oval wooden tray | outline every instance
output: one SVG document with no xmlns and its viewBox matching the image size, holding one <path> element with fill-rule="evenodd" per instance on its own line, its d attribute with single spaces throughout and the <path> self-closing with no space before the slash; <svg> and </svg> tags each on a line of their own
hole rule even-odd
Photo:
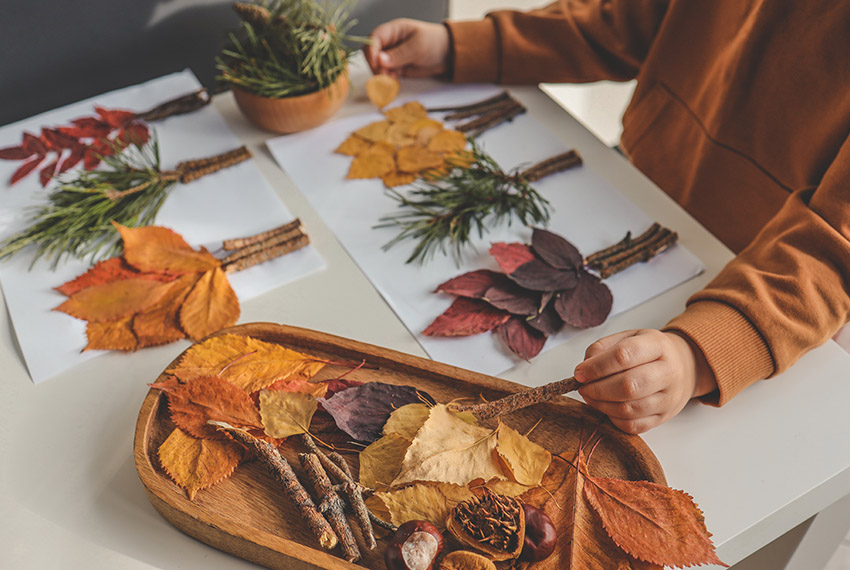
<svg viewBox="0 0 850 570">
<path fill-rule="evenodd" d="M 363 549 L 363 559 L 354 565 L 337 556 L 338 549 L 330 553 L 320 549 L 280 490 L 261 465 L 251 462 L 239 466 L 232 477 L 208 489 L 199 491 L 192 502 L 158 465 L 157 449 L 174 427 L 169 417 L 165 398 L 159 390 L 150 390 L 143 403 L 137 421 L 134 446 L 136 468 L 151 503 L 172 524 L 183 532 L 214 547 L 272 569 L 298 570 L 317 567 L 333 570 L 384 569 L 382 540 L 375 552 Z M 244 335 L 329 359 L 359 362 L 363 359 L 373 368 L 356 370 L 349 377 L 360 380 L 412 385 L 427 392 L 442 403 L 459 398 L 485 398 L 490 400 L 524 388 L 518 384 L 375 346 L 306 329 L 267 323 L 252 323 L 229 328 L 219 332 Z M 539 422 L 529 437 L 552 452 L 574 453 L 580 440 L 596 429 L 601 438 L 590 466 L 592 475 L 666 483 L 662 469 L 657 459 L 642 439 L 621 432 L 591 408 L 571 398 L 562 397 L 556 401 L 537 405 L 512 414 L 504 421 L 523 433 Z M 357 468 L 356 455 L 349 455 L 353 468 Z M 164 371 L 156 381 L 166 379 Z"/>
</svg>

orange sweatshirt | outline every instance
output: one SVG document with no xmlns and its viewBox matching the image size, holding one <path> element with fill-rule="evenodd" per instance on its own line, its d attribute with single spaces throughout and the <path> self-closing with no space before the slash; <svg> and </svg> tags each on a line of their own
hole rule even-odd
<svg viewBox="0 0 850 570">
<path fill-rule="evenodd" d="M 810 349 L 827 341 L 850 317 L 850 2 L 839 0 L 711 0 L 565 0 L 528 13 L 498 11 L 477 22 L 448 22 L 452 39 L 454 80 L 522 84 L 637 79 L 637 88 L 623 118 L 622 146 L 633 163 L 738 255 L 708 285 L 689 300 L 685 311 L 666 326 L 688 335 L 704 353 L 721 389 L 708 400 L 723 404 L 749 384 L 783 371 Z"/>
</svg>

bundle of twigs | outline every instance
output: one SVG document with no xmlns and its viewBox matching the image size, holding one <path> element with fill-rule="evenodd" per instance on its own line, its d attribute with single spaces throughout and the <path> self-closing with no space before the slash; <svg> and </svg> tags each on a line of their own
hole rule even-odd
<svg viewBox="0 0 850 570">
<path fill-rule="evenodd" d="M 487 131 L 503 123 L 511 121 L 517 116 L 526 112 L 526 108 L 505 90 L 495 96 L 472 104 L 460 106 L 450 106 L 429 108 L 427 112 L 443 112 L 447 113 L 442 120 L 449 122 L 457 122 L 453 128 L 458 131 L 466 133 L 470 138 L 475 138 Z"/>
</svg>

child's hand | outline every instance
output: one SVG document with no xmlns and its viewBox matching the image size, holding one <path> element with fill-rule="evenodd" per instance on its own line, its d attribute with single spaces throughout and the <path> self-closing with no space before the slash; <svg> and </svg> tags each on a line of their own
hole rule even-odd
<svg viewBox="0 0 850 570">
<path fill-rule="evenodd" d="M 677 415 L 691 398 L 707 394 L 717 389 L 716 381 L 700 350 L 685 337 L 673 332 L 644 329 L 623 332 L 599 339 L 587 348 L 584 361 L 577 366 L 574 374 L 577 380 L 586 384 L 578 390 L 586 403 L 605 414 L 623 431 L 634 434 L 645 432 Z"/>
<path fill-rule="evenodd" d="M 409 19 L 396 19 L 380 25 L 373 31 L 370 37 L 371 43 L 364 47 L 364 53 L 370 67 L 375 74 L 382 73 L 395 76 L 420 77 L 428 77 L 442 75 L 447 71 L 450 38 L 448 31 L 444 25 Z"/>
</svg>

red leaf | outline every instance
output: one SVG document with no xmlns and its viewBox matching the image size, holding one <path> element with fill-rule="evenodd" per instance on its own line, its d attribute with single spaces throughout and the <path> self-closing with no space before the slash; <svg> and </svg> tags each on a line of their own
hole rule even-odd
<svg viewBox="0 0 850 570">
<path fill-rule="evenodd" d="M 40 182 L 43 187 L 45 187 L 53 177 L 55 173 L 58 163 L 58 159 L 51 162 L 42 168 L 40 172 Z"/>
<path fill-rule="evenodd" d="M 91 170 L 97 167 L 103 157 L 110 156 L 115 153 L 115 148 L 108 142 L 101 139 L 97 139 L 84 151 L 84 168 Z"/>
<path fill-rule="evenodd" d="M 43 142 L 38 137 L 26 132 L 23 135 L 23 140 L 22 144 L 23 148 L 33 154 L 43 155 L 47 153 L 47 148 Z"/>
<path fill-rule="evenodd" d="M 78 164 L 82 159 L 86 148 L 83 144 L 76 143 L 71 149 L 69 153 L 62 162 L 57 172 L 59 174 L 66 172 Z"/>
<path fill-rule="evenodd" d="M 83 117 L 72 121 L 73 127 L 59 127 L 58 130 L 64 134 L 78 139 L 83 138 L 101 138 L 106 136 L 111 132 L 112 128 L 106 123 L 94 117 Z"/>
<path fill-rule="evenodd" d="M 528 290 L 508 280 L 502 283 L 498 283 L 491 287 L 485 292 L 484 299 L 495 307 L 509 312 L 515 315 L 533 315 L 538 311 L 541 297 L 540 293 Z"/>
<path fill-rule="evenodd" d="M 136 119 L 137 115 L 133 112 L 124 110 L 111 110 L 101 107 L 95 106 L 95 110 L 100 117 L 104 121 L 114 128 L 118 128 L 122 127 Z"/>
<path fill-rule="evenodd" d="M 135 122 L 120 130 L 115 140 L 124 146 L 131 144 L 138 146 L 142 146 L 149 140 L 149 130 L 143 123 Z"/>
<path fill-rule="evenodd" d="M 555 302 L 554 307 L 565 323 L 578 328 L 587 328 L 598 325 L 604 322 L 610 312 L 613 302 L 613 297 L 609 288 L 597 277 L 582 269 L 579 273 L 577 286 L 571 291 L 562 292 Z"/>
<path fill-rule="evenodd" d="M 568 290 L 574 288 L 577 282 L 577 274 L 575 270 L 561 270 L 553 268 L 539 259 L 535 259 L 520 266 L 507 276 L 522 287 L 536 291 L 555 291 Z"/>
<path fill-rule="evenodd" d="M 527 320 L 527 324 L 532 327 L 547 335 L 552 335 L 558 332 L 563 326 L 563 322 L 554 307 L 554 303 L 549 302 L 544 309 L 531 319 Z"/>
<path fill-rule="evenodd" d="M 77 144 L 76 138 L 67 135 L 57 130 L 45 128 L 43 128 L 41 137 L 48 147 L 60 151 L 71 147 Z"/>
<path fill-rule="evenodd" d="M 43 160 L 45 156 L 37 155 L 35 157 L 22 164 L 13 174 L 10 179 L 10 185 L 14 184 L 34 170 Z"/>
<path fill-rule="evenodd" d="M 495 259 L 505 273 L 510 274 L 520 266 L 535 259 L 533 252 L 527 245 L 519 243 L 512 243 L 496 242 L 491 245 L 489 252 Z"/>
<path fill-rule="evenodd" d="M 547 339 L 545 334 L 527 325 L 523 318 L 516 316 L 512 316 L 509 320 L 504 323 L 497 326 L 494 331 L 510 350 L 525 360 L 529 360 L 541 351 Z"/>
<path fill-rule="evenodd" d="M 582 265 L 583 257 L 575 246 L 562 237 L 552 232 L 543 229 L 535 228 L 532 235 L 532 248 L 535 254 L 552 267 L 564 270 L 572 270 Z"/>
<path fill-rule="evenodd" d="M 501 281 L 505 280 L 503 275 L 493 271 L 484 269 L 469 272 L 453 278 L 437 286 L 435 292 L 439 291 L 458 296 L 473 298 L 481 298 L 488 289 Z"/>
<path fill-rule="evenodd" d="M 511 315 L 507 312 L 500 310 L 481 300 L 458 297 L 446 311 L 435 319 L 422 333 L 429 336 L 468 336 L 488 331 L 508 320 Z"/>
<path fill-rule="evenodd" d="M 23 160 L 28 158 L 34 154 L 23 147 L 23 145 L 19 145 L 15 146 L 11 146 L 0 149 L 0 159 L 9 160 Z"/>
<path fill-rule="evenodd" d="M 363 385 L 363 382 L 346 378 L 336 378 L 326 382 L 327 390 L 326 398 L 345 389 L 358 386 Z"/>
</svg>

